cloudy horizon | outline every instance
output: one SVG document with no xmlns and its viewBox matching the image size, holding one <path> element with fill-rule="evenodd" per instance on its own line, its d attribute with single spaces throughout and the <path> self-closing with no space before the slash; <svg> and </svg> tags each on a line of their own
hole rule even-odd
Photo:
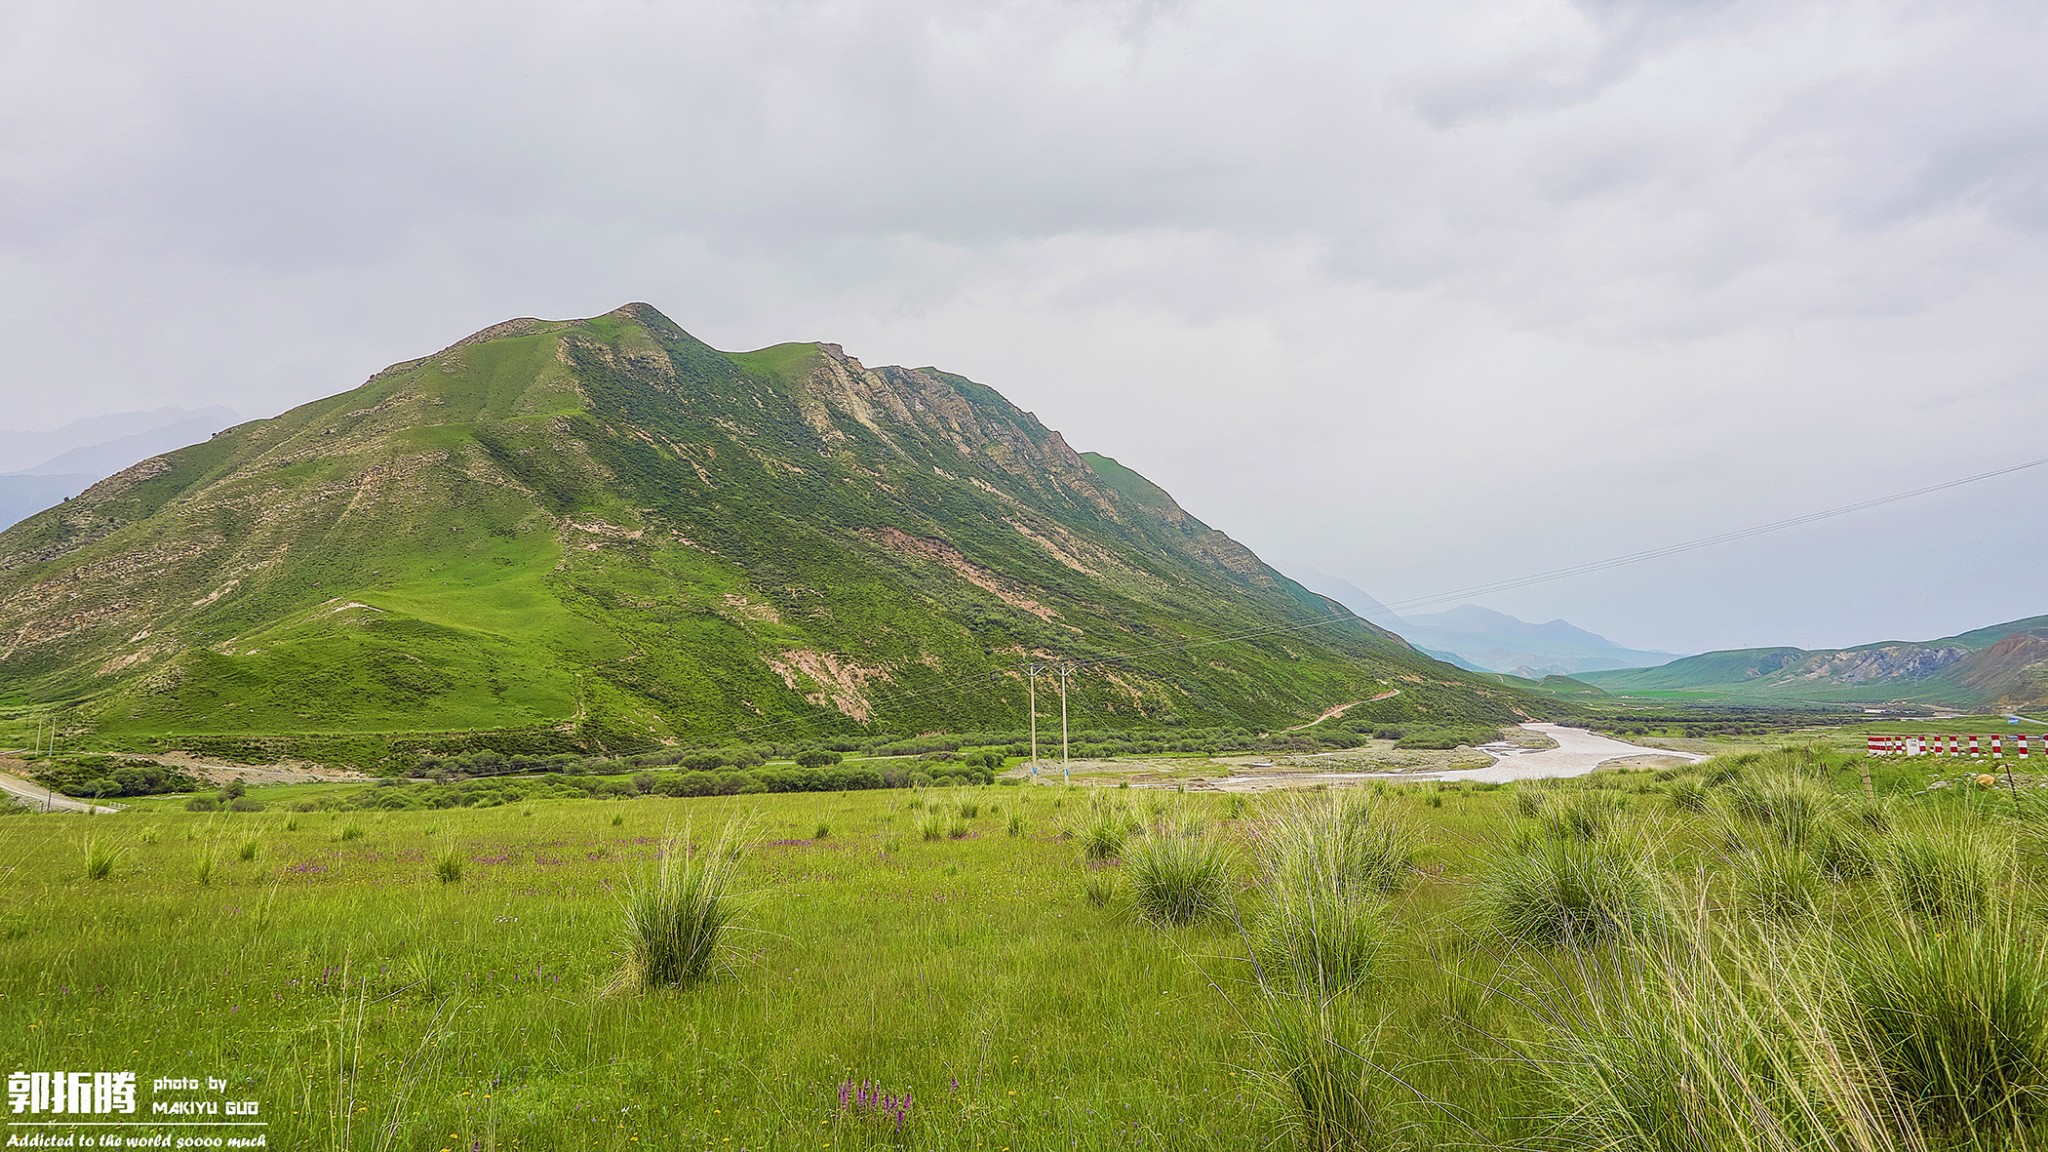
<svg viewBox="0 0 2048 1152">
<path fill-rule="evenodd" d="M 2035 430 L 2048 337 L 2036 318 L 2048 279 L 2048 15 L 2020 4 L 1488 3 L 1457 7 L 1180 3 L 775 3 L 469 5 L 10 5 L 0 16 L 0 297 L 17 337 L 0 376 L 9 430 L 173 405 L 271 416 L 511 316 L 581 317 L 644 299 L 717 348 L 826 340 L 868 363 L 936 364 L 995 387 L 1081 448 L 1118 457 L 1277 565 L 1319 568 L 1392 603 L 1784 519 L 2048 455 Z M 1630 647 L 1672 651 L 1926 639 L 2046 611 L 2048 467 L 1710 550 L 1476 599 L 1528 620 L 1566 619 Z"/>
</svg>

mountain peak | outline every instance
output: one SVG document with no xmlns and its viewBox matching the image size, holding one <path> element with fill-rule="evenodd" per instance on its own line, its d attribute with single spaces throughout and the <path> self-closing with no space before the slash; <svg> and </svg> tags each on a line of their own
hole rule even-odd
<svg viewBox="0 0 2048 1152">
<path fill-rule="evenodd" d="M 674 321 L 652 305 L 644 302 L 634 301 L 623 304 L 605 314 L 600 319 L 617 319 L 629 321 L 653 330 L 672 333 L 683 333 L 682 329 Z"/>
<path fill-rule="evenodd" d="M 391 367 L 362 386 L 153 459 L 0 535 L 0 690 L 22 699 L 84 699 L 79 722 L 171 739 L 244 733 L 403 733 L 411 748 L 471 730 L 513 732 L 530 747 L 650 747 L 663 741 L 809 738 L 836 732 L 1001 729 L 1017 723 L 1020 655 L 1098 660 L 1115 671 L 1075 683 L 1075 706 L 1099 723 L 1287 725 L 1404 682 L 1382 721 L 1438 702 L 1459 714 L 1512 716 L 1499 691 L 1421 657 L 1361 621 L 1332 625 L 1330 605 L 1277 574 L 1239 543 L 1182 512 L 1169 494 L 1103 456 L 1092 463 L 993 389 L 941 370 L 863 366 L 836 344 L 784 344 L 742 354 L 712 350 L 643 302 L 586 320 L 511 319 L 473 333 L 446 352 Z"/>
</svg>

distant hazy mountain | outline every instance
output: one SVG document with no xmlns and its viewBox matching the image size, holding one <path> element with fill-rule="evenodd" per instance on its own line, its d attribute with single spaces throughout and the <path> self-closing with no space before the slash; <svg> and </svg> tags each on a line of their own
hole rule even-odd
<svg viewBox="0 0 2048 1152">
<path fill-rule="evenodd" d="M 1919 703 L 1964 708 L 2048 708 L 2048 616 L 2037 616 L 1926 642 L 1889 641 L 1848 649 L 1809 651 L 1790 647 L 1718 651 L 1677 660 L 1658 668 L 1586 673 L 1577 678 L 1609 692 L 1773 702 Z"/>
<path fill-rule="evenodd" d="M 199 410 L 166 408 L 145 412 L 118 413 L 79 420 L 53 430 L 27 432 L 0 430 L 0 530 L 80 493 L 94 483 L 142 461 L 208 437 L 241 419 L 231 408 L 215 407 Z"/>
<path fill-rule="evenodd" d="M 1677 654 L 1627 649 L 1560 619 L 1537 625 L 1481 607 L 1466 605 L 1443 612 L 1402 617 L 1353 583 L 1297 563 L 1288 568 L 1305 587 L 1337 601 L 1360 616 L 1401 636 L 1418 650 L 1434 658 L 1471 671 L 1506 673 L 1538 680 L 1549 675 L 1570 675 L 1583 671 L 1655 666 L 1678 658 Z"/>
<path fill-rule="evenodd" d="M 1390 630 L 1399 632 L 1402 618 L 1371 595 L 1347 580 L 1329 575 L 1305 564 L 1288 564 L 1287 569 L 1304 587 L 1334 600 L 1361 617 Z"/>
<path fill-rule="evenodd" d="M 1479 606 L 1465 605 L 1441 613 L 1413 614 L 1393 630 L 1423 650 L 1443 650 L 1480 669 L 1538 679 L 1550 675 L 1575 675 L 1584 672 L 1660 665 L 1679 658 L 1678 654 L 1628 649 L 1558 618 L 1539 625 Z"/>
</svg>

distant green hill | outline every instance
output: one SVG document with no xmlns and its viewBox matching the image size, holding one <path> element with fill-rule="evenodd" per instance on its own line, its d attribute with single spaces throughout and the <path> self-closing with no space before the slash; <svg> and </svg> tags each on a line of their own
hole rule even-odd
<svg viewBox="0 0 2048 1152">
<path fill-rule="evenodd" d="M 1439 720 L 1506 719 L 1533 698 L 1443 666 L 1275 572 L 1237 542 L 1188 515 L 1161 489 L 1106 457 L 1083 455 L 989 388 L 935 369 L 866 368 L 831 344 L 787 344 L 739 355 L 714 351 L 644 304 L 588 320 L 505 322 L 334 396 L 143 463 L 0 535 L 0 699 L 73 702 L 72 721 L 104 739 L 190 744 L 205 736 L 496 732 L 578 749 L 1018 726 L 1023 657 L 1106 661 L 1077 680 L 1071 713 L 1093 726 L 1280 726 L 1401 686 L 1388 707 Z"/>
<path fill-rule="evenodd" d="M 2048 616 L 2036 616 L 1927 642 L 1885 642 L 1848 649 L 1811 651 L 1794 648 L 1766 648 L 1710 652 L 1653 668 L 1579 673 L 1574 678 L 1617 695 L 1654 695 L 1767 703 L 1923 704 L 1975 709 L 2048 708 Z"/>
</svg>

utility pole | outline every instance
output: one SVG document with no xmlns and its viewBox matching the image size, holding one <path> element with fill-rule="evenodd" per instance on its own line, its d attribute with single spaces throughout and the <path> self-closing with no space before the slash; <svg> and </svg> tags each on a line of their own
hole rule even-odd
<svg viewBox="0 0 2048 1152">
<path fill-rule="evenodd" d="M 1031 742 L 1030 774 L 1034 777 L 1038 775 L 1039 765 L 1039 755 L 1036 723 L 1037 719 L 1035 690 L 1036 678 L 1051 671 L 1053 666 L 1045 663 L 1028 661 L 1020 664 L 1020 670 L 1026 678 Z"/>
<path fill-rule="evenodd" d="M 1035 682 L 1040 669 L 1037 665 L 1027 666 L 1026 674 L 1028 690 L 1028 699 L 1030 738 L 1030 756 L 1031 768 L 1030 773 L 1034 778 L 1038 773 L 1038 752 L 1036 723 Z"/>
<path fill-rule="evenodd" d="M 1067 695 L 1069 679 L 1074 669 L 1072 665 L 1063 663 L 1058 668 L 1060 688 L 1063 785 L 1070 784 Z"/>
</svg>

